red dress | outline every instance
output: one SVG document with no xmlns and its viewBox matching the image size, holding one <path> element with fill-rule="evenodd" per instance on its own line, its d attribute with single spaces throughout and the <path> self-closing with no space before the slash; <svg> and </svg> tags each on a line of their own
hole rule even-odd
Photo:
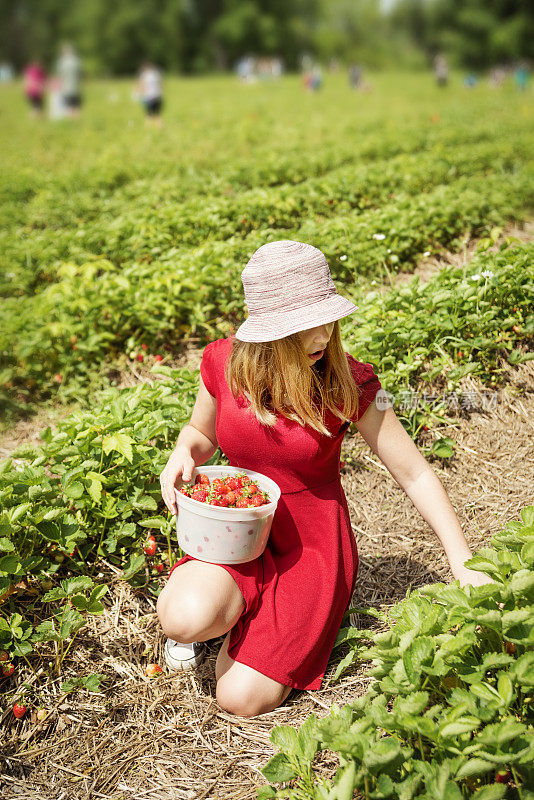
<svg viewBox="0 0 534 800">
<path fill-rule="evenodd" d="M 231 631 L 228 650 L 230 657 L 287 686 L 309 690 L 320 689 L 333 644 L 354 589 L 358 566 L 357 546 L 352 532 L 346 498 L 340 481 L 339 462 L 342 440 L 349 426 L 328 411 L 324 421 L 334 436 L 329 437 L 280 415 L 274 429 L 263 425 L 249 412 L 246 398 L 234 398 L 225 379 L 225 368 L 234 338 L 213 341 L 204 349 L 200 372 L 206 388 L 217 400 L 216 432 L 219 445 L 232 466 L 254 470 L 268 476 L 278 484 L 282 493 L 275 514 L 266 551 L 254 561 L 239 565 L 222 565 L 234 578 L 246 602 L 243 613 Z M 359 362 L 346 353 L 354 380 L 360 388 L 358 420 L 373 400 L 381 385 L 370 364 Z M 186 554 L 175 566 L 194 559 Z"/>
</svg>

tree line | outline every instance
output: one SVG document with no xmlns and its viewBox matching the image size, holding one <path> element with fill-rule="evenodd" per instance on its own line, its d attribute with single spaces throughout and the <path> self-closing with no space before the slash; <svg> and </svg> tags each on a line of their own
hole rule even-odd
<svg viewBox="0 0 534 800">
<path fill-rule="evenodd" d="M 445 52 L 454 66 L 480 70 L 498 63 L 534 58 L 534 7 L 529 0 L 397 0 L 385 7 L 380 0 L 134 0 L 68 0 L 0 0 L 0 61 L 8 61 L 19 69 L 35 57 L 52 67 L 61 41 L 72 41 L 83 58 L 85 71 L 93 75 L 130 74 L 138 69 L 141 60 L 148 58 L 170 72 L 195 73 L 230 69 L 242 55 L 281 56 L 289 70 L 298 68 L 303 53 L 322 60 L 336 58 L 345 64 L 356 60 L 368 67 L 426 67 L 437 52 Z"/>
</svg>

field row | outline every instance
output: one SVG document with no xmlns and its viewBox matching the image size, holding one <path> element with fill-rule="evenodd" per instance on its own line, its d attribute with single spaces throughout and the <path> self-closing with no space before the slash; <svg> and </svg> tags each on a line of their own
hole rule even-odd
<svg viewBox="0 0 534 800">
<path fill-rule="evenodd" d="M 3 382 L 8 391 L 1 403 L 15 410 L 18 401 L 45 398 L 54 385 L 54 376 L 59 375 L 64 396 L 76 396 L 102 366 L 106 357 L 114 358 L 144 342 L 153 352 L 177 346 L 184 335 L 199 333 L 207 338 L 226 334 L 244 317 L 244 304 L 239 275 L 251 252 L 266 241 L 278 238 L 280 233 L 262 231 L 220 242 L 208 242 L 202 247 L 147 263 L 117 266 L 106 260 L 93 260 L 79 266 L 66 262 L 57 268 L 58 283 L 52 283 L 35 296 L 7 298 L 4 302 L 6 321 L 0 339 Z M 351 286 L 361 294 L 372 278 L 379 278 L 387 271 L 411 270 L 425 249 L 435 252 L 441 245 L 453 245 L 467 227 L 471 233 L 482 232 L 509 219 L 523 219 L 526 207 L 534 205 L 534 175 L 524 170 L 500 174 L 459 178 L 450 184 L 413 197 L 399 192 L 395 201 L 376 209 L 354 212 L 289 231 L 287 237 L 312 242 L 325 251 L 340 292 Z"/>
<path fill-rule="evenodd" d="M 4 296 L 38 291 L 42 283 L 56 279 L 56 263 L 67 260 L 79 264 L 93 257 L 104 257 L 118 265 L 138 261 L 173 258 L 188 248 L 201 246 L 206 241 L 245 237 L 252 231 L 278 230 L 280 237 L 303 226 L 316 236 L 315 226 L 327 218 L 344 218 L 350 212 L 391 205 L 391 199 L 431 192 L 437 186 L 453 183 L 461 177 L 507 174 L 510 170 L 519 169 L 530 153 L 530 141 L 525 137 L 511 143 L 465 145 L 444 153 L 441 149 L 399 156 L 369 164 L 344 166 L 296 187 L 286 184 L 275 189 L 256 189 L 222 199 L 199 198 L 179 205 L 171 201 L 155 202 L 150 194 L 134 204 L 126 205 L 119 198 L 103 210 L 98 220 L 73 221 L 67 214 L 60 228 L 56 224 L 48 202 L 42 209 L 42 226 L 36 217 L 23 237 L 4 237 L 4 247 L 9 249 L 10 278 L 0 289 Z M 64 215 L 60 205 L 55 213 Z"/>
</svg>

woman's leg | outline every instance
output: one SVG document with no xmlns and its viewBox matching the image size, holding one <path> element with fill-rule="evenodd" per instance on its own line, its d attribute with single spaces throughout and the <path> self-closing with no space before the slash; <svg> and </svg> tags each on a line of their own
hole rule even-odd
<svg viewBox="0 0 534 800">
<path fill-rule="evenodd" d="M 228 654 L 229 635 L 228 633 L 221 647 L 217 658 L 215 671 L 217 680 L 216 697 L 220 706 L 226 710 L 238 716 L 249 717 L 270 712 L 279 706 L 287 697 L 291 691 L 292 687 L 280 683 L 268 677 L 248 666 L 234 660 Z"/>
<path fill-rule="evenodd" d="M 157 602 L 157 613 L 164 632 L 170 638 L 184 643 L 203 641 L 223 635 L 233 627 L 245 609 L 245 601 L 233 577 L 222 566 L 194 560 L 186 562 L 177 567 L 172 573 Z"/>
</svg>

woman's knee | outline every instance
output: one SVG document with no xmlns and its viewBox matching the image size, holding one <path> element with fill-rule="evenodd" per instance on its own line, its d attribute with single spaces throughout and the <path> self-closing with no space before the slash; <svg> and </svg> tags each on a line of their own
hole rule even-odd
<svg viewBox="0 0 534 800">
<path fill-rule="evenodd" d="M 291 687 L 280 684 L 266 687 L 257 685 L 254 681 L 249 682 L 244 680 L 236 681 L 227 679 L 228 672 L 217 682 L 216 695 L 217 702 L 223 709 L 237 716 L 250 717 L 270 712 L 275 709 L 284 701 L 291 691 Z"/>
<path fill-rule="evenodd" d="M 164 588 L 159 597 L 157 603 L 157 613 L 163 632 L 172 639 L 187 643 L 195 641 L 202 632 L 213 624 L 216 618 L 216 610 L 208 605 L 199 593 L 189 591 L 186 595 L 175 593 L 166 593 Z"/>
</svg>

